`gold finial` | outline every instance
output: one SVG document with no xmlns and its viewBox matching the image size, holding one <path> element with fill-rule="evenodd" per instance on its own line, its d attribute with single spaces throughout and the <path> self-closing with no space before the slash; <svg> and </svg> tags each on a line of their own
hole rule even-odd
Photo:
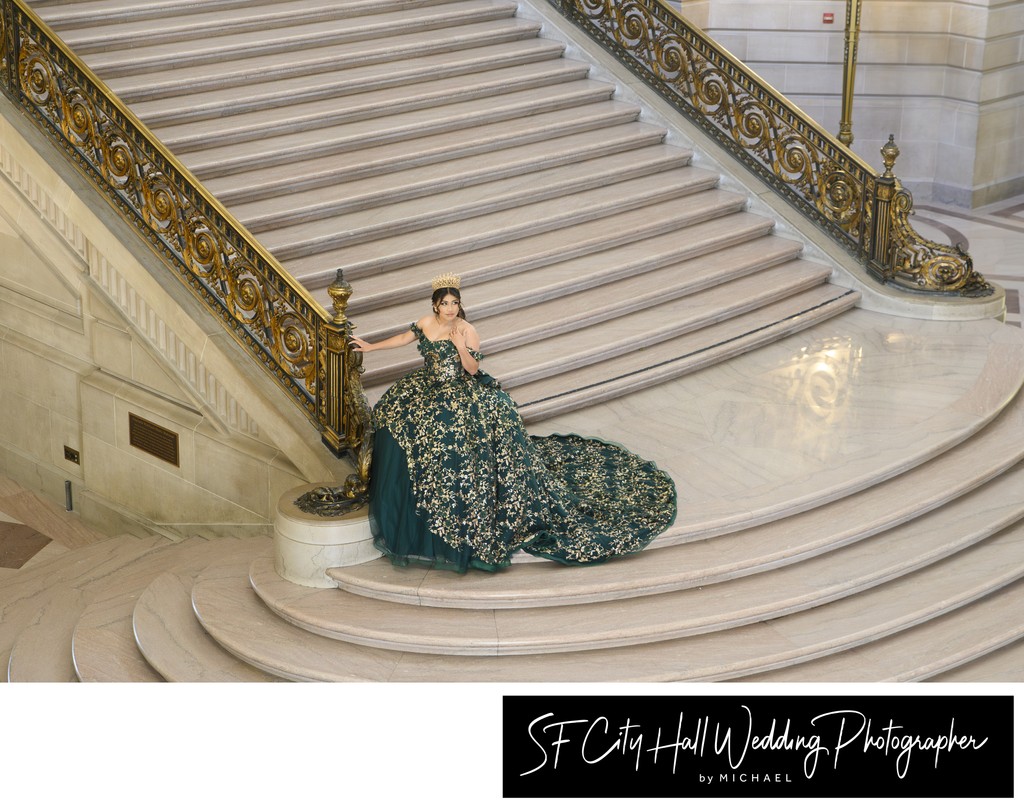
<svg viewBox="0 0 1024 808">
<path fill-rule="evenodd" d="M 892 170 L 895 162 L 900 153 L 898 146 L 894 143 L 894 135 L 890 133 L 888 141 L 880 150 L 883 158 L 883 163 L 885 167 L 884 177 L 894 177 Z"/>
<path fill-rule="evenodd" d="M 432 290 L 435 291 L 441 288 L 449 288 L 460 289 L 460 277 L 453 274 L 443 274 L 432 279 Z"/>
<path fill-rule="evenodd" d="M 344 279 L 342 270 L 340 267 L 336 273 L 336 277 L 334 281 L 328 288 L 328 293 L 332 299 L 334 311 L 333 323 L 340 325 L 347 321 L 346 311 L 348 300 L 352 293 L 352 286 Z"/>
</svg>

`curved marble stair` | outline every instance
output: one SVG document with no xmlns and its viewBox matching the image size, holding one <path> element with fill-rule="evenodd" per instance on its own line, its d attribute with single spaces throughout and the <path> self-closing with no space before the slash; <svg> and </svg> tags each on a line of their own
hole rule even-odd
<svg viewBox="0 0 1024 808">
<path fill-rule="evenodd" d="M 928 681 L 941 682 L 998 682 L 1003 683 L 1024 681 L 1024 641 L 1017 641 L 992 651 L 977 659 L 931 677 Z"/>
<path fill-rule="evenodd" d="M 132 614 L 133 633 L 138 649 L 163 679 L 176 682 L 255 682 L 279 681 L 279 677 L 272 676 L 242 662 L 227 652 L 204 632 L 196 620 L 191 604 L 190 592 L 195 577 L 167 572 L 154 579 L 135 602 Z"/>
<path fill-rule="evenodd" d="M 68 681 L 76 677 L 72 651 L 72 638 L 76 622 L 88 604 L 103 590 L 106 581 L 125 565 L 134 563 L 168 543 L 163 538 L 126 536 L 113 538 L 63 553 L 24 571 L 3 585 L 2 619 L 0 623 L 0 651 L 8 652 L 9 660 L 4 670 L 8 681 Z"/>
<path fill-rule="evenodd" d="M 6 679 L 10 682 L 71 682 L 77 679 L 70 651 L 74 626 L 83 610 L 87 596 L 79 589 L 67 588 L 55 591 L 30 624 L 23 628 L 12 648 L 8 662 Z"/>
<path fill-rule="evenodd" d="M 269 545 L 255 539 L 214 539 L 195 538 L 174 542 L 162 537 L 123 535 L 71 550 L 24 570 L 5 583 L 0 602 L 4 619 L 0 623 L 0 648 L 9 655 L 4 670 L 8 681 L 58 682 L 75 681 L 158 681 L 162 679 L 136 647 L 132 630 L 132 612 L 140 595 L 153 578 L 166 571 L 191 576 L 217 560 L 249 558 Z"/>
<path fill-rule="evenodd" d="M 71 649 L 78 678 L 83 681 L 153 681 L 163 679 L 161 669 L 146 655 L 144 647 L 137 643 L 134 630 L 134 613 L 140 600 L 153 581 L 163 575 L 173 575 L 189 581 L 209 564 L 225 560 L 244 559 L 266 547 L 266 542 L 256 539 L 208 539 L 198 537 L 162 547 L 117 571 L 111 580 L 104 582 L 102 596 L 97 596 L 75 623 Z"/>
<path fill-rule="evenodd" d="M 932 459 L 884 482 L 789 516 L 709 538 L 704 531 L 695 534 L 681 515 L 680 522 L 654 541 L 647 550 L 617 564 L 567 568 L 540 562 L 515 566 L 516 586 L 512 591 L 503 576 L 466 575 L 454 586 L 445 571 L 395 567 L 384 558 L 358 565 L 327 570 L 342 590 L 362 597 L 412 605 L 451 608 L 514 609 L 616 600 L 693 588 L 795 564 L 906 525 L 941 524 L 952 517 L 951 503 L 970 514 L 979 499 L 971 493 L 991 482 L 986 498 L 996 489 L 1014 500 L 1013 485 L 1022 486 L 1024 447 L 1018 439 L 1024 432 L 1024 395 L 1020 395 L 986 428 Z"/>
<path fill-rule="evenodd" d="M 832 679 L 906 681 L 952 675 L 962 665 L 978 666 L 1021 636 L 1024 626 L 1016 607 L 1024 574 L 1024 505 L 1019 498 L 1024 472 L 1022 371 L 1019 333 L 993 323 L 941 329 L 922 322 L 897 334 L 890 319 L 857 311 L 827 328 L 839 342 L 810 339 L 822 356 L 844 343 L 836 326 L 870 329 L 852 342 L 862 364 L 850 380 L 856 409 L 845 416 L 861 426 L 829 449 L 816 475 L 779 468 L 762 504 L 754 487 L 730 505 L 729 518 L 714 502 L 701 503 L 653 547 L 638 555 L 589 569 L 564 568 L 542 561 L 515 565 L 501 574 L 455 576 L 375 562 L 331 572 L 354 591 L 311 590 L 280 579 L 268 556 L 202 573 L 192 592 L 194 610 L 212 638 L 248 663 L 289 679 L 451 681 L 803 680 Z M 803 365 L 796 337 L 686 382 L 707 399 L 700 411 L 710 420 L 734 421 L 733 392 L 706 383 L 727 377 L 759 388 L 763 410 L 744 416 L 781 427 L 796 413 L 787 405 L 776 414 L 768 389 L 780 389 L 777 401 L 791 403 L 790 373 L 770 369 Z M 937 396 L 940 379 L 928 369 L 920 338 L 933 342 L 935 370 L 952 360 L 964 372 L 957 395 Z M 878 431 L 878 419 L 892 421 L 891 430 Z M 907 403 L 896 411 L 885 408 L 895 400 Z M 792 489 L 778 483 L 792 475 Z M 775 455 L 784 445 L 767 444 Z"/>
<path fill-rule="evenodd" d="M 269 540 L 117 538 L 66 551 L 5 576 L 0 587 L 0 651 L 10 657 L 15 679 L 110 681 L 508 681 L 1019 681 L 1024 570 L 1024 504 L 1021 500 L 1023 415 L 1021 335 L 996 323 L 938 324 L 910 322 L 897 334 L 894 319 L 858 311 L 807 335 L 822 356 L 857 333 L 862 367 L 850 378 L 854 428 L 824 459 L 835 475 L 777 468 L 768 513 L 752 487 L 723 520 L 709 501 L 703 514 L 685 511 L 674 531 L 645 553 L 581 571 L 542 562 L 517 564 L 502 574 L 453 576 L 372 563 L 334 573 L 353 592 L 295 587 L 273 573 Z M 778 367 L 803 366 L 797 337 L 668 388 L 677 402 L 686 390 L 700 390 L 707 419 L 723 422 L 737 419 L 731 384 L 757 388 L 758 411 L 746 415 L 759 425 L 776 404 L 765 392 L 792 378 Z M 878 401 L 905 405 L 886 414 L 894 429 L 879 430 Z M 645 399 L 630 406 L 658 406 L 654 390 Z M 776 401 L 792 402 L 792 393 L 782 389 Z M 777 424 L 792 424 L 792 407 Z M 805 451 L 817 448 L 811 429 Z M 777 483 L 792 476 L 792 491 Z M 819 338 L 826 329 L 839 343 Z"/>
<path fill-rule="evenodd" d="M 738 678 L 862 646 L 974 604 L 993 593 L 1015 584 L 1024 574 L 1024 557 L 1021 553 L 1022 527 L 1020 523 L 961 554 L 897 579 L 894 583 L 776 619 L 678 639 L 637 645 L 559 653 L 497 656 L 413 653 L 361 645 L 313 634 L 291 623 L 273 619 L 273 614 L 254 592 L 241 566 L 221 567 L 200 576 L 193 591 L 193 604 L 204 627 L 220 644 L 250 664 L 289 679 L 338 681 L 353 680 L 392 681 L 714 681 Z"/>
<path fill-rule="evenodd" d="M 411 3 L 364 0 L 261 2 L 243 10 L 231 1 L 196 8 L 163 0 L 97 0 L 40 5 L 40 14 L 293 275 L 328 307 L 327 287 L 341 268 L 353 286 L 349 315 L 368 339 L 393 333 L 424 314 L 428 279 L 444 271 L 461 274 L 489 356 L 489 366 L 533 421 L 624 394 L 737 355 L 851 308 L 859 296 L 827 284 L 831 269 L 800 258 L 801 245 L 772 236 L 773 220 L 746 212 L 748 196 L 721 190 L 718 174 L 691 165 L 692 151 L 668 143 L 668 130 L 642 121 L 643 109 L 616 99 L 613 84 L 592 80 L 588 63 L 563 57 L 566 46 L 503 0 L 419 0 Z M 408 352 L 366 359 L 369 398 L 416 359 Z"/>
<path fill-rule="evenodd" d="M 550 604 L 511 573 L 504 585 L 538 607 L 505 609 L 471 608 L 435 609 L 363 598 L 349 593 L 297 587 L 278 576 L 270 559 L 257 559 L 250 571 L 250 580 L 258 595 L 275 613 L 309 631 L 360 644 L 423 653 L 498 655 L 551 653 L 657 642 L 767 620 L 840 599 L 898 578 L 959 553 L 969 556 L 971 547 L 1024 518 L 1024 502 L 1015 501 L 1012 493 L 1024 487 L 1024 466 L 1019 466 L 976 492 L 972 492 L 941 509 L 883 533 L 808 559 L 742 577 L 646 595 L 646 575 L 632 571 L 627 559 L 619 562 L 617 572 L 635 588 L 627 598 L 566 605 Z M 689 564 L 685 547 L 658 552 L 663 568 L 677 568 Z M 1007 568 L 1014 566 L 1013 556 L 1006 557 Z"/>
<path fill-rule="evenodd" d="M 1024 613 L 1024 582 L 1018 581 L 974 602 L 969 609 L 955 610 L 892 636 L 855 649 L 777 671 L 742 678 L 735 681 L 754 683 L 794 681 L 809 682 L 979 681 L 1021 681 L 1024 677 L 1024 623 L 1008 618 Z M 1018 531 L 1018 541 L 1024 536 Z"/>
</svg>

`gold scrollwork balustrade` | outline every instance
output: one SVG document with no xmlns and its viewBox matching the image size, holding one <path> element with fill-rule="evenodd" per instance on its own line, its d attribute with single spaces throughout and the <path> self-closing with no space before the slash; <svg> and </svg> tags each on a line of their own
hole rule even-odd
<svg viewBox="0 0 1024 808">
<path fill-rule="evenodd" d="M 864 265 L 880 281 L 923 292 L 975 296 L 991 295 L 994 290 L 974 269 L 965 251 L 924 239 L 911 227 L 912 197 L 891 174 L 891 162 L 882 176 L 747 67 L 660 0 L 549 0 L 555 7 L 744 164 Z"/>
<path fill-rule="evenodd" d="M 356 496 L 364 493 L 369 468 L 369 409 L 360 383 L 361 363 L 349 345 L 352 327 L 344 313 L 348 294 L 334 295 L 334 289 L 348 287 L 340 276 L 332 289 L 335 311 L 331 314 L 297 283 L 191 174 L 21 0 L 0 0 L 0 40 L 3 44 L 0 88 L 85 174 L 90 181 L 157 252 L 245 349 L 268 371 L 319 428 L 324 441 L 335 453 L 353 452 L 359 472 L 345 486 Z"/>
</svg>

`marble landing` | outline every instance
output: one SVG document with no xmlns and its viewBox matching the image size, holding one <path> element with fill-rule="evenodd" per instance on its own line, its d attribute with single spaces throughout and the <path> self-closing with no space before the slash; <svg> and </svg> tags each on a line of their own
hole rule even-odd
<svg viewBox="0 0 1024 808">
<path fill-rule="evenodd" d="M 908 319 L 856 309 L 728 362 L 621 398 L 533 424 L 529 430 L 536 434 L 577 433 L 619 442 L 670 472 L 678 488 L 679 515 L 670 533 L 697 539 L 787 516 L 855 492 L 912 468 L 976 434 L 1014 398 L 1024 381 L 1024 331 L 993 320 L 942 322 Z"/>
</svg>

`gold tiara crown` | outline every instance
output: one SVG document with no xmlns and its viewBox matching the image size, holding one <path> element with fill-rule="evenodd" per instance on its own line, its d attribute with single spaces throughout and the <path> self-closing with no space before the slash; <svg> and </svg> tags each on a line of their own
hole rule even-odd
<svg viewBox="0 0 1024 808">
<path fill-rule="evenodd" d="M 460 289 L 460 277 L 453 274 L 445 274 L 435 277 L 432 281 L 432 290 L 435 291 L 441 288 L 449 288 Z"/>
</svg>

